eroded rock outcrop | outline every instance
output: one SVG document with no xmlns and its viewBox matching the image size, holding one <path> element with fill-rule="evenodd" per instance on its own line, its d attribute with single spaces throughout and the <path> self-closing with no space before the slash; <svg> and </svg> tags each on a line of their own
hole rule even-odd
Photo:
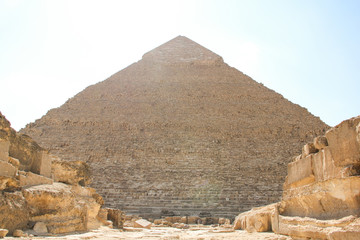
<svg viewBox="0 0 360 240">
<path fill-rule="evenodd" d="M 249 231 L 272 231 L 298 238 L 331 239 L 359 239 L 360 233 L 360 122 L 360 116 L 345 121 L 326 132 L 324 136 L 316 137 L 312 143 L 308 143 L 303 147 L 302 154 L 296 157 L 293 162 L 288 164 L 288 173 L 283 188 L 283 195 L 280 203 L 259 208 L 240 214 L 235 221 L 235 229 L 245 229 Z"/>
<path fill-rule="evenodd" d="M 16 230 L 33 228 L 35 234 L 49 234 L 66 233 L 76 231 L 84 231 L 100 227 L 101 222 L 98 216 L 99 210 L 104 202 L 101 196 L 92 188 L 82 187 L 89 183 L 90 176 L 87 165 L 79 161 L 67 162 L 63 162 L 58 158 L 50 154 L 27 136 L 18 134 L 10 127 L 9 122 L 0 112 L 0 228 L 8 229 L 10 235 Z"/>
</svg>

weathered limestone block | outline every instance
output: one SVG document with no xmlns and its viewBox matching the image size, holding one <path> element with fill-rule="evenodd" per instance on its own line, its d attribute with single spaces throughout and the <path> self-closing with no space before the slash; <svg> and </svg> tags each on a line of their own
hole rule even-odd
<svg viewBox="0 0 360 240">
<path fill-rule="evenodd" d="M 11 164 L 7 162 L 0 160 L 0 176 L 9 177 L 15 177 L 17 171 L 16 167 L 15 167 Z"/>
<path fill-rule="evenodd" d="M 309 155 L 313 153 L 316 153 L 317 151 L 317 149 L 315 147 L 313 143 L 308 143 L 304 145 L 302 151 L 302 157 L 304 158 Z"/>
<path fill-rule="evenodd" d="M 318 182 L 321 181 L 325 181 L 334 178 L 339 178 L 343 177 L 342 172 L 342 168 L 335 165 L 330 151 L 329 148 L 325 148 L 319 151 L 319 152 L 312 155 L 312 163 L 313 171 L 315 176 L 315 180 Z"/>
<path fill-rule="evenodd" d="M 326 136 L 331 154 L 332 154 L 336 166 L 345 166 L 351 164 L 360 164 L 360 145 L 359 132 L 360 116 L 353 118 L 344 121 L 335 127 L 326 132 L 325 136 Z"/>
<path fill-rule="evenodd" d="M 53 159 L 52 164 L 52 172 L 54 179 L 54 181 L 59 182 L 61 182 L 73 185 L 77 185 L 86 186 L 90 184 L 90 171 L 88 166 L 85 162 L 79 161 L 63 161 L 59 159 Z"/>
<path fill-rule="evenodd" d="M 113 222 L 113 226 L 117 228 L 122 229 L 125 221 L 125 213 L 118 209 L 107 208 L 108 216 L 107 214 L 107 219 L 112 221 Z"/>
<path fill-rule="evenodd" d="M 55 183 L 51 185 L 40 185 L 27 188 L 22 191 L 30 211 L 30 220 L 34 222 L 42 222 L 46 225 L 49 232 L 54 234 L 76 231 L 81 231 L 90 230 L 99 227 L 100 223 L 97 219 L 97 217 L 100 206 L 92 196 L 93 192 L 86 188 L 78 186 L 73 186 L 60 183 Z"/>
<path fill-rule="evenodd" d="M 9 153 L 8 153 L 10 145 L 10 142 L 8 140 L 2 139 L 0 137 L 0 160 L 5 161 L 5 162 L 8 161 Z"/>
<path fill-rule="evenodd" d="M 313 141 L 314 147 L 318 150 L 320 150 L 326 147 L 327 146 L 328 146 L 327 138 L 324 136 L 319 136 L 315 138 L 314 139 L 314 143 Z"/>
<path fill-rule="evenodd" d="M 25 187 L 37 185 L 46 184 L 53 184 L 53 180 L 49 178 L 36 174 L 31 172 L 27 172 L 19 171 L 19 175 L 20 185 L 21 187 Z"/>
<path fill-rule="evenodd" d="M 234 229 L 237 230 L 241 229 L 245 230 L 249 232 L 264 232 L 271 231 L 272 229 L 272 214 L 274 214 L 275 208 L 276 206 L 277 208 L 277 202 L 276 204 L 272 204 L 267 206 L 262 207 L 254 208 L 249 211 L 242 213 L 236 217 L 234 224 Z"/>
<path fill-rule="evenodd" d="M 41 151 L 38 161 L 33 162 L 31 169 L 31 171 L 40 175 L 44 176 L 48 178 L 51 178 L 51 173 L 52 169 L 51 164 L 52 166 L 52 158 L 50 154 L 46 151 Z"/>
<path fill-rule="evenodd" d="M 356 215 L 360 214 L 360 177 L 355 176 L 342 179 L 332 179 L 322 182 L 318 182 L 310 185 L 284 190 L 281 205 L 283 212 L 280 213 L 285 216 L 290 216 L 311 217 L 319 219 L 336 219 L 351 215 Z"/>
<path fill-rule="evenodd" d="M 20 164 L 19 160 L 15 158 L 9 157 L 8 160 L 9 163 L 12 164 L 17 170 L 19 168 Z"/>
<path fill-rule="evenodd" d="M 297 161 L 289 163 L 288 166 L 288 173 L 284 186 L 285 189 L 291 187 L 296 187 L 304 185 L 306 185 L 315 181 L 315 178 L 312 166 L 312 155 L 308 155 L 307 157 L 298 159 Z"/>
<path fill-rule="evenodd" d="M 150 229 L 152 224 L 152 223 L 144 219 L 140 219 L 134 222 L 134 227 L 137 228 L 145 228 Z"/>
<path fill-rule="evenodd" d="M 18 192 L 0 192 L 0 228 L 8 229 L 10 234 L 16 229 L 21 228 L 25 228 L 29 220 L 29 215 L 28 211 L 29 211 L 26 201 L 21 192 L 17 191 Z"/>
<path fill-rule="evenodd" d="M 9 138 L 10 142 L 9 155 L 10 156 L 19 160 L 20 164 L 19 169 L 25 171 L 34 171 L 37 173 L 38 168 L 36 167 L 41 160 L 43 150 L 33 139 L 26 135 L 18 134 L 15 131 Z M 34 164 L 34 169 L 33 167 Z"/>
<path fill-rule="evenodd" d="M 340 219 L 334 220 L 320 220 L 312 218 L 304 217 L 288 217 L 279 215 L 277 224 L 278 228 L 273 228 L 273 231 L 278 234 L 287 235 L 295 239 L 317 239 L 326 240 L 330 239 L 335 240 L 346 240 L 359 239 L 360 233 L 360 219 L 354 216 L 348 216 Z"/>
<path fill-rule="evenodd" d="M 0 191 L 4 190 L 8 191 L 12 191 L 16 190 L 20 188 L 20 183 L 16 178 L 12 177 L 8 177 L 0 176 Z"/>
</svg>

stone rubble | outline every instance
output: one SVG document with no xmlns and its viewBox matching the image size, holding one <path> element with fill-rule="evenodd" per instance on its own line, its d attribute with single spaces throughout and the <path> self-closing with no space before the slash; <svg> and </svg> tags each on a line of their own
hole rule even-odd
<svg viewBox="0 0 360 240">
<path fill-rule="evenodd" d="M 0 113 L 0 228 L 4 228 L 11 235 L 18 236 L 22 235 L 21 231 L 26 230 L 35 235 L 60 234 L 78 231 L 86 231 L 99 228 L 102 224 L 101 219 L 99 215 L 100 209 L 104 202 L 102 198 L 94 189 L 87 187 L 90 181 L 88 166 L 80 161 L 67 162 L 63 162 L 58 158 L 50 154 L 27 136 L 16 133 L 10 126 L 10 122 Z M 117 227 L 122 227 L 121 220 L 115 223 Z M 107 219 L 107 211 L 102 217 Z"/>
<path fill-rule="evenodd" d="M 288 173 L 283 188 L 283 196 L 279 203 L 253 209 L 237 216 L 234 225 L 234 229 L 244 229 L 250 232 L 272 231 L 279 234 L 288 235 L 295 238 L 328 239 L 360 239 L 360 233 L 360 116 L 344 121 L 326 132 L 324 136 L 316 137 L 313 143 L 306 144 L 301 155 L 296 157 L 294 161 L 288 164 Z"/>
</svg>

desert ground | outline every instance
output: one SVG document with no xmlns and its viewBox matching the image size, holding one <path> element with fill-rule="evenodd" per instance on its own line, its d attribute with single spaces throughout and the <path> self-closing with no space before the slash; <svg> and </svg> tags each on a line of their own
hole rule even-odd
<svg viewBox="0 0 360 240">
<path fill-rule="evenodd" d="M 234 230 L 228 228 L 204 226 L 198 226 L 194 225 L 187 229 L 181 229 L 166 227 L 152 227 L 151 229 L 129 228 L 124 228 L 124 230 L 114 229 L 107 227 L 102 227 L 99 229 L 84 233 L 56 236 L 38 236 L 23 238 L 24 239 L 36 239 L 51 240 L 55 239 L 70 240 L 107 239 L 105 240 L 120 239 L 158 239 L 167 240 L 178 239 L 217 240 L 215 239 L 238 240 L 288 240 L 292 239 L 289 237 L 268 232 L 269 233 L 249 233 L 245 231 L 239 230 L 234 231 Z M 5 239 L 20 239 L 18 238 L 8 237 Z"/>
</svg>

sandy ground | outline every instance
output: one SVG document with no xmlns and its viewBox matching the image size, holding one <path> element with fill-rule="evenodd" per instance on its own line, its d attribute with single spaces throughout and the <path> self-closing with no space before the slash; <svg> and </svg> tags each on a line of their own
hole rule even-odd
<svg viewBox="0 0 360 240">
<path fill-rule="evenodd" d="M 61 236 L 55 236 L 41 237 L 37 236 L 33 237 L 21 238 L 22 239 L 37 239 L 50 240 L 55 239 L 72 240 L 105 239 L 109 240 L 118 239 L 147 239 L 152 240 L 159 239 L 166 240 L 181 239 L 214 240 L 218 239 L 235 240 L 243 240 L 247 239 L 252 240 L 288 240 L 292 239 L 289 237 L 272 233 L 248 233 L 244 231 L 228 229 L 219 227 L 217 228 L 201 226 L 191 226 L 190 229 L 182 229 L 163 227 L 153 227 L 150 229 L 127 228 L 123 231 L 106 227 L 101 227 L 100 229 L 85 233 L 76 234 Z M 6 237 L 6 239 L 18 239 L 20 238 Z"/>
</svg>

